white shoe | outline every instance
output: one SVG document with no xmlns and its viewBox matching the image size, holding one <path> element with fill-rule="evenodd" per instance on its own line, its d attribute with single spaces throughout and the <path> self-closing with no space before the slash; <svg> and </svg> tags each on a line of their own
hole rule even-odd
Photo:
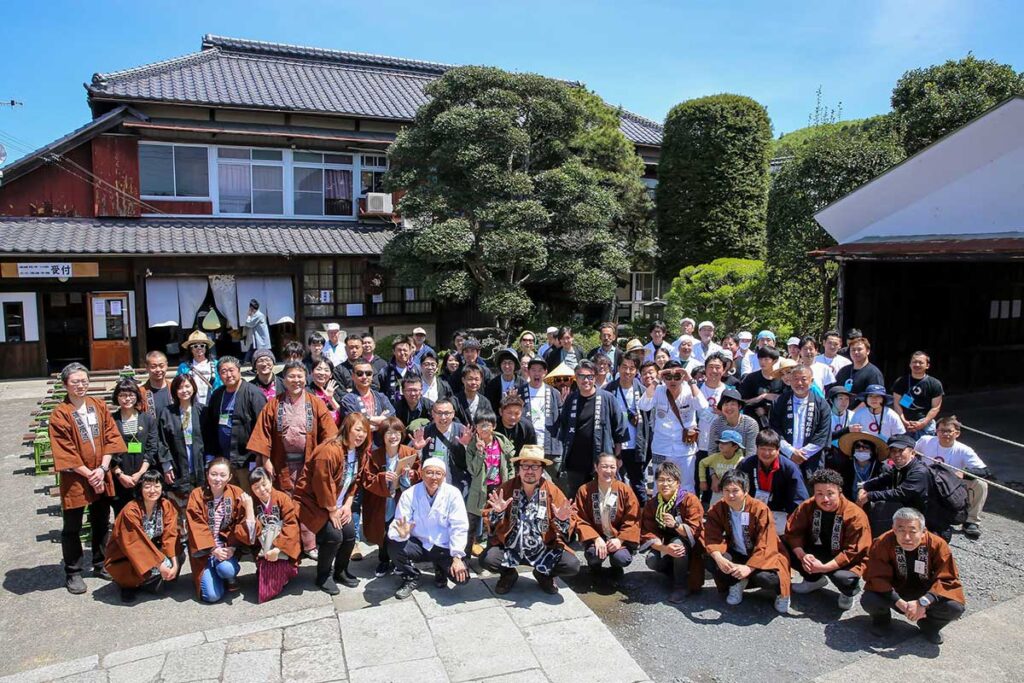
<svg viewBox="0 0 1024 683">
<path fill-rule="evenodd" d="M 794 584 L 792 586 L 792 591 L 797 594 L 807 594 L 818 590 L 826 586 L 828 582 L 826 577 L 822 576 L 812 581 L 804 580 L 800 583 Z"/>
<path fill-rule="evenodd" d="M 745 579 L 738 582 L 730 587 L 726 599 L 727 604 L 732 605 L 737 605 L 741 603 L 743 599 L 743 592 L 747 585 L 747 580 Z"/>
<path fill-rule="evenodd" d="M 854 598 L 843 594 L 839 594 L 837 601 L 838 607 L 843 610 L 848 610 L 853 606 Z"/>
<path fill-rule="evenodd" d="M 786 615 L 789 614 L 790 602 L 790 597 L 786 596 L 784 597 L 780 595 L 775 600 L 774 605 L 775 609 L 778 613 Z"/>
</svg>

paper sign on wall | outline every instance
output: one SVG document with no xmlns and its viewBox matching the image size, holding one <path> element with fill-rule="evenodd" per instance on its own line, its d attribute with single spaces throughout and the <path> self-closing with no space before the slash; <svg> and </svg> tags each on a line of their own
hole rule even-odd
<svg viewBox="0 0 1024 683">
<path fill-rule="evenodd" d="M 122 316 L 122 301 L 118 300 L 112 300 L 110 303 L 110 312 L 111 316 Z"/>
<path fill-rule="evenodd" d="M 346 316 L 352 317 L 361 316 L 363 315 L 363 304 L 356 303 L 358 304 L 346 304 Z"/>
</svg>

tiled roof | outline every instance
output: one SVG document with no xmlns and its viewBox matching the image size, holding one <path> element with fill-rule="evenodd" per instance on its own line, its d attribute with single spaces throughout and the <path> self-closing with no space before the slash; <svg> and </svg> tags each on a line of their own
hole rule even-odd
<svg viewBox="0 0 1024 683">
<path fill-rule="evenodd" d="M 87 87 L 91 98 L 124 101 L 153 101 L 339 114 L 405 121 L 412 120 L 417 109 L 428 100 L 423 88 L 455 65 L 374 55 L 229 38 L 206 35 L 199 53 L 116 72 L 95 74 Z M 626 111 L 620 117 L 620 130 L 636 144 L 661 145 L 662 125 Z"/>
<path fill-rule="evenodd" d="M 396 228 L 384 223 L 373 224 L 324 221 L 265 220 L 204 218 L 143 219 L 45 218 L 0 217 L 0 254 L 149 255 L 377 255 L 394 235 Z"/>
</svg>

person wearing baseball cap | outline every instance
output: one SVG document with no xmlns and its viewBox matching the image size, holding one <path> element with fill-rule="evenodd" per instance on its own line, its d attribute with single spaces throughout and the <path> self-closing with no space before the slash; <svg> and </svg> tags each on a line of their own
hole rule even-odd
<svg viewBox="0 0 1024 683">
<path fill-rule="evenodd" d="M 700 461 L 698 468 L 702 503 L 706 509 L 721 499 L 720 482 L 722 475 L 729 470 L 738 467 L 745 455 L 744 441 L 739 431 L 728 429 L 722 432 L 715 443 L 716 447 L 712 453 Z"/>
<path fill-rule="evenodd" d="M 887 440 L 889 459 L 893 465 L 883 470 L 882 474 L 865 482 L 858 494 L 857 503 L 863 507 L 870 505 L 869 513 L 873 535 L 877 537 L 891 528 L 891 518 L 894 511 L 903 507 L 912 507 L 926 515 L 929 501 L 930 477 L 927 466 L 914 455 L 915 440 L 906 434 L 895 434 Z M 942 530 L 932 530 L 938 533 Z"/>
<path fill-rule="evenodd" d="M 693 346 L 692 357 L 703 365 L 707 357 L 716 352 L 722 351 L 722 347 L 713 341 L 715 326 L 713 322 L 709 321 L 703 321 L 697 326 L 697 330 L 699 339 Z"/>
<path fill-rule="evenodd" d="M 540 446 L 526 444 L 512 461 L 518 471 L 517 476 L 491 493 L 482 514 L 489 539 L 488 547 L 480 559 L 480 567 L 499 574 L 494 593 L 500 595 L 507 594 L 518 580 L 518 565 L 533 566 L 533 576 L 542 591 L 549 594 L 558 594 L 555 577 L 577 575 L 580 566 L 576 554 L 567 546 L 574 529 L 575 508 L 558 487 L 543 477 L 544 467 L 553 465 Z"/>
<path fill-rule="evenodd" d="M 558 346 L 558 334 L 559 328 L 555 326 L 550 326 L 545 330 L 546 338 L 545 343 L 541 345 L 537 352 L 540 357 L 544 357 L 551 348 Z"/>
<path fill-rule="evenodd" d="M 741 378 L 758 368 L 756 357 L 756 352 L 750 348 L 754 337 L 750 331 L 740 331 L 737 335 L 737 339 L 739 350 L 737 357 L 738 373 Z"/>
<path fill-rule="evenodd" d="M 348 358 L 345 346 L 345 335 L 343 335 L 339 324 L 334 322 L 325 324 L 324 328 L 327 334 L 327 339 L 323 351 L 323 355 L 336 367 L 345 362 Z"/>
<path fill-rule="evenodd" d="M 786 345 L 788 357 L 795 360 L 799 358 L 800 344 L 800 337 L 792 336 L 787 339 Z"/>
<path fill-rule="evenodd" d="M 426 343 L 427 331 L 422 327 L 415 327 L 412 332 L 412 339 L 414 346 L 411 361 L 418 368 L 420 365 L 422 357 L 427 353 L 437 353 Z"/>
</svg>

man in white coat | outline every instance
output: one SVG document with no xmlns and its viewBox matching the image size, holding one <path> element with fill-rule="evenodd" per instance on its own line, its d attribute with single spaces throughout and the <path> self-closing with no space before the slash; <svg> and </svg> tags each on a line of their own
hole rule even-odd
<svg viewBox="0 0 1024 683">
<path fill-rule="evenodd" d="M 652 447 L 652 459 L 655 466 L 667 460 L 675 463 L 681 470 L 683 477 L 681 489 L 695 493 L 696 457 L 698 446 L 697 413 L 708 408 L 707 400 L 687 371 L 678 360 L 669 360 L 661 371 L 662 384 L 650 385 L 638 403 L 639 411 L 651 411 L 653 432 Z"/>
<path fill-rule="evenodd" d="M 469 525 L 466 507 L 460 490 L 445 481 L 448 466 L 441 458 L 427 458 L 420 469 L 422 481 L 402 493 L 392 522 L 388 531 L 388 549 L 402 582 L 395 595 L 398 600 L 408 598 L 419 584 L 420 572 L 415 563 L 429 561 L 433 563 L 435 585 L 440 588 L 446 587 L 449 577 L 459 586 L 469 581 L 469 571 L 464 559 Z"/>
</svg>

